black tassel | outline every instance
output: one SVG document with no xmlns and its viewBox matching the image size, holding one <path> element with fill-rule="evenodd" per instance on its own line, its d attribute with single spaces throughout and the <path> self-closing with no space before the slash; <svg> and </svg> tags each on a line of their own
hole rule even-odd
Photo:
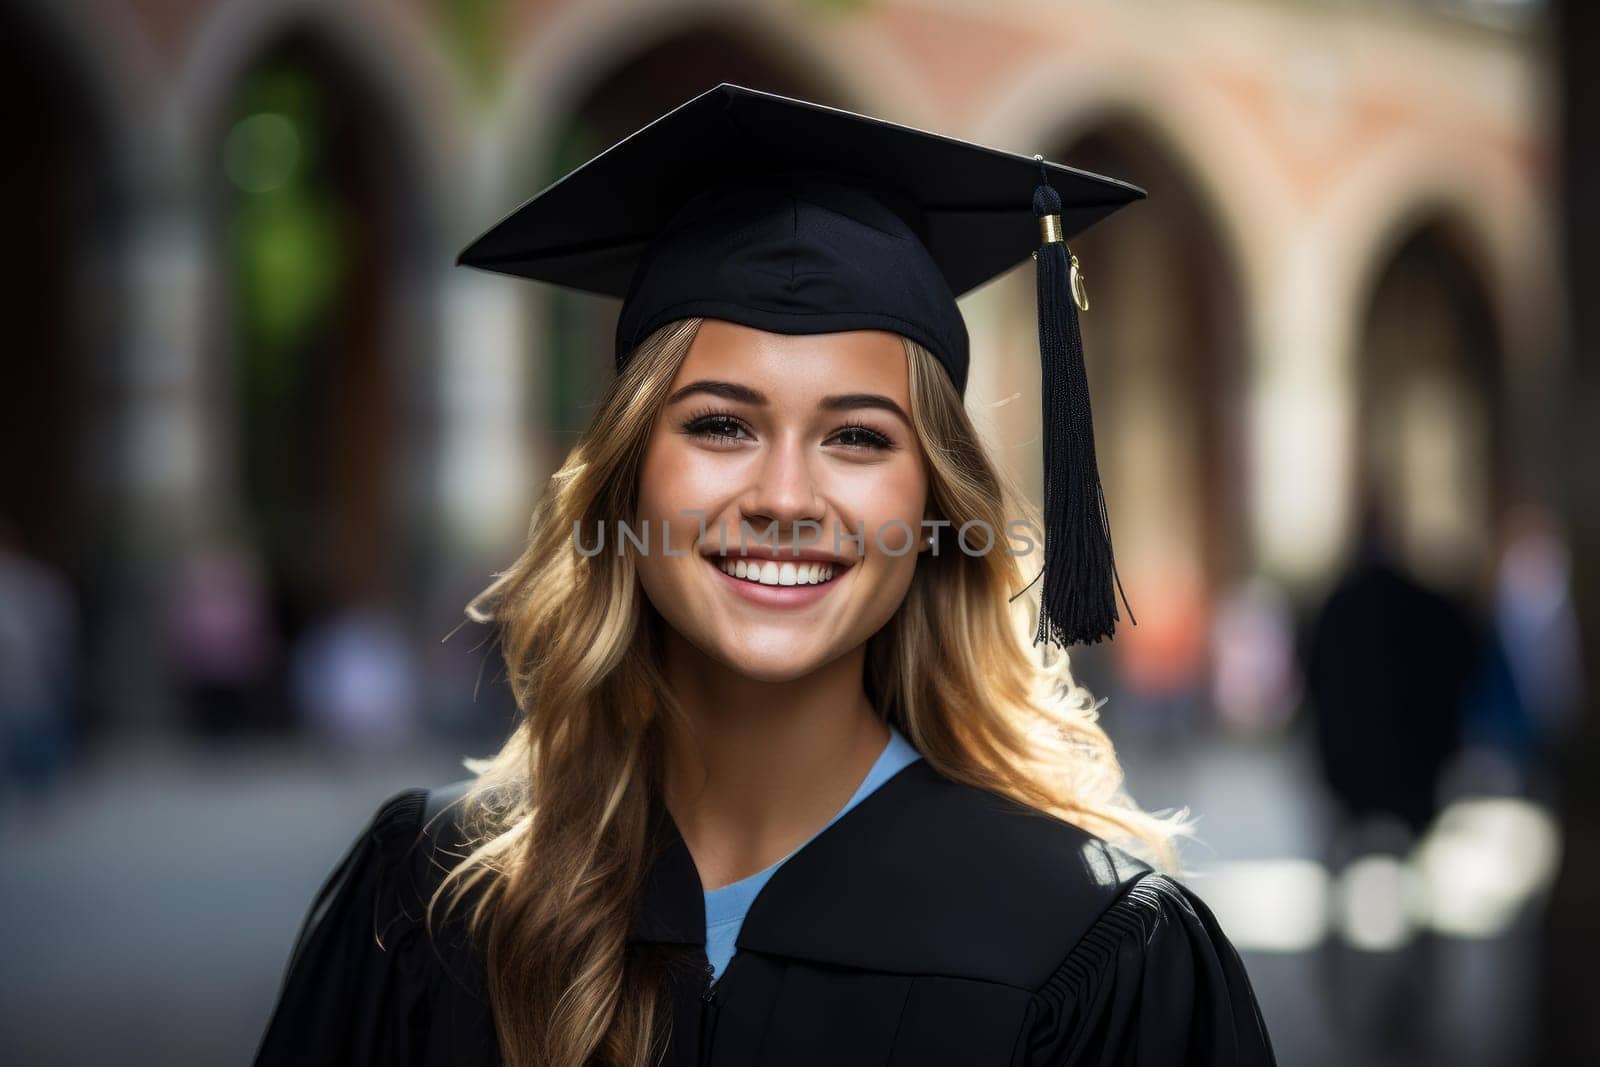
<svg viewBox="0 0 1600 1067">
<path fill-rule="evenodd" d="M 1041 161 L 1041 182 L 1034 191 L 1033 210 L 1043 220 L 1054 215 L 1052 234 L 1035 252 L 1043 419 L 1045 556 L 1038 629 L 1033 643 L 1048 639 L 1063 648 L 1072 643 L 1094 643 L 1113 636 L 1118 615 L 1115 592 L 1122 592 L 1114 561 L 1109 519 L 1098 474 L 1090 400 L 1068 253 L 1059 225 L 1060 195 L 1050 186 Z"/>
</svg>

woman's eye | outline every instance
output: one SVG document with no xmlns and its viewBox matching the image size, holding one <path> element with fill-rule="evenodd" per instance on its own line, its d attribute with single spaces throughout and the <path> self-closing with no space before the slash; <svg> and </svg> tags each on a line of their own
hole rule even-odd
<svg viewBox="0 0 1600 1067">
<path fill-rule="evenodd" d="M 737 440 L 737 433 L 743 430 L 743 425 L 730 416 L 718 415 L 711 415 L 692 420 L 686 429 L 691 435 L 711 438 L 718 440 Z"/>
<path fill-rule="evenodd" d="M 730 415 L 711 413 L 692 418 L 684 425 L 684 430 L 688 435 L 718 442 L 735 442 L 741 440 L 741 433 L 748 439 L 748 430 L 740 420 Z M 852 424 L 840 428 L 830 440 L 851 450 L 889 451 L 894 447 L 892 440 L 880 432 L 864 425 Z"/>
<path fill-rule="evenodd" d="M 850 448 L 864 448 L 876 450 L 887 450 L 893 448 L 893 442 L 881 433 L 866 426 L 852 425 L 841 430 L 835 439 Z"/>
</svg>

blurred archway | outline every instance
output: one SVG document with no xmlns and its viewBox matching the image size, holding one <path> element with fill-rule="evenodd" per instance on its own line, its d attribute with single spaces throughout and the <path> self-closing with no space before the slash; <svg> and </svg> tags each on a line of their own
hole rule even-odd
<svg viewBox="0 0 1600 1067">
<path fill-rule="evenodd" d="M 1120 690 L 1156 701 L 1181 700 L 1183 717 L 1204 679 L 1210 622 L 1216 600 L 1250 565 L 1243 506 L 1246 365 L 1240 287 L 1234 260 L 1191 172 L 1141 122 L 1118 116 L 1049 154 L 1049 158 L 1134 182 L 1149 196 L 1070 242 L 1085 277 L 1090 309 L 1080 317 L 1093 400 L 1098 456 L 1121 580 L 1137 625 L 1124 614 L 1112 646 Z M 1092 679 L 1104 654 L 1095 648 L 1079 657 Z M 1027 462 L 1038 465 L 1037 449 L 1029 449 Z M 1018 323 L 1031 324 L 1032 315 L 1017 315 Z M 1028 307 L 1034 300 L 1029 269 Z M 1028 476 L 1037 485 L 1038 466 Z"/>
<path fill-rule="evenodd" d="M 262 552 L 287 637 L 328 609 L 404 592 L 403 473 L 407 375 L 414 357 L 401 304 L 401 274 L 417 239 L 429 229 L 417 162 L 388 101 L 315 28 L 296 24 L 281 31 L 242 68 L 217 118 L 213 190 L 225 291 L 226 408 L 241 531 Z"/>
<path fill-rule="evenodd" d="M 50 26 L 38 22 L 23 4 L 0 9 L 0 98 L 6 132 L 4 173 L 10 209 L 0 214 L 0 237 L 6 252 L 0 260 L 0 290 L 17 313 L 7 316 L 6 388 L 0 391 L 0 515 L 25 551 L 79 576 L 100 545 L 90 543 L 97 526 L 85 521 L 91 508 L 90 487 L 113 484 L 115 472 L 89 472 L 90 448 L 108 437 L 94 416 L 106 413 L 106 399 L 90 393 L 97 376 L 87 362 L 118 326 L 121 307 L 118 291 L 108 288 L 101 253 L 109 247 L 120 219 L 112 182 L 104 121 L 85 85 L 83 69 Z"/>
<path fill-rule="evenodd" d="M 1487 578 L 1496 521 L 1506 501 L 1506 431 L 1503 354 L 1489 293 L 1463 236 L 1444 219 L 1430 219 L 1413 226 L 1374 276 L 1361 325 L 1355 367 L 1359 377 L 1357 445 L 1360 499 L 1378 505 L 1399 552 L 1412 567 L 1438 582 L 1469 591 Z"/>
</svg>

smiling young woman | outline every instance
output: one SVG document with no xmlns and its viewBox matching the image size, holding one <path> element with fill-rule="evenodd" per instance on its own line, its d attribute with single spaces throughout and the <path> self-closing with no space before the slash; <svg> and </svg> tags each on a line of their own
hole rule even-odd
<svg viewBox="0 0 1600 1067">
<path fill-rule="evenodd" d="M 1010 531 L 1066 528 L 1033 507 L 990 458 L 964 408 L 965 331 L 955 344 L 944 304 L 906 288 L 861 311 L 856 298 L 874 286 L 839 266 L 811 308 L 754 294 L 729 302 L 726 278 L 671 271 L 673 284 L 701 286 L 696 302 L 640 294 L 673 261 L 665 235 L 629 277 L 614 377 L 586 430 L 539 499 L 523 554 L 468 606 L 469 616 L 496 625 L 521 717 L 503 748 L 453 787 L 407 790 L 387 800 L 323 888 L 297 943 L 257 1064 L 1272 1064 L 1271 1047 L 1242 964 L 1203 902 L 1174 877 L 1187 813 L 1149 814 L 1131 800 L 1091 695 L 1073 681 L 1065 652 L 1028 640 L 1052 592 L 1022 596 L 1044 553 Z M 862 199 L 808 238 L 802 210 L 843 192 L 784 185 L 760 216 L 778 225 L 780 256 L 817 267 L 808 253 L 906 228 Z M 642 537 L 580 552 L 592 531 L 621 523 Z M 766 274 L 792 298 L 809 272 L 740 272 L 735 285 Z M 914 265 L 926 246 L 912 240 L 877 254 Z M 739 217 L 740 205 L 715 200 L 714 226 Z M 760 246 L 760 232 L 740 228 L 741 249 Z M 851 238 L 841 217 L 869 223 Z"/>
</svg>

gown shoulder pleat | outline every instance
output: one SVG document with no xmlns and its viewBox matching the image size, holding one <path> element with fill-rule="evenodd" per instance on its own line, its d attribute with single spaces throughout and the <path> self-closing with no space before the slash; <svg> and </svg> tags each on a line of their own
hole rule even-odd
<svg viewBox="0 0 1600 1067">
<path fill-rule="evenodd" d="M 418 788 L 403 790 L 383 802 L 320 887 L 291 950 L 279 996 L 254 1061 L 257 1067 L 339 1064 L 357 1067 L 410 1064 L 425 1042 L 424 1032 L 429 1024 L 428 993 L 433 974 L 413 877 L 411 852 L 417 841 L 428 792 Z"/>
<path fill-rule="evenodd" d="M 1180 881 L 1152 870 L 1131 883 L 1087 931 L 1036 995 L 1026 1063 L 1039 1067 L 1271 1067 L 1276 1064 L 1268 1033 L 1241 959 L 1205 903 Z"/>
</svg>

